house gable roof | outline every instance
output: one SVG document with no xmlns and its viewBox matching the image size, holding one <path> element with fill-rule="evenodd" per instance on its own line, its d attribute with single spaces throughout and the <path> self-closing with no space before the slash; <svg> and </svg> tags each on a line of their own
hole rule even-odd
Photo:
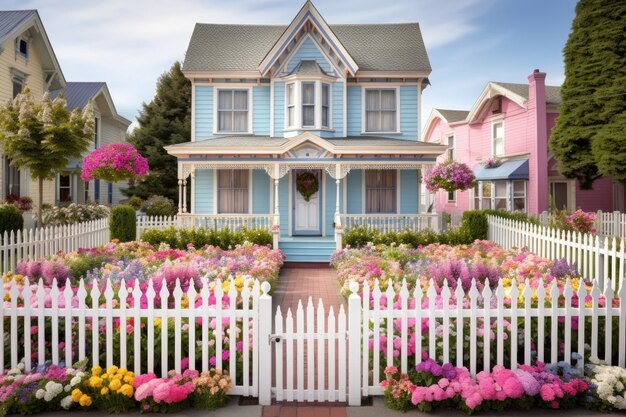
<svg viewBox="0 0 626 417">
<path fill-rule="evenodd" d="M 53 50 L 44 27 L 37 10 L 14 10 L 10 11 L 0 11 L 0 47 L 9 39 L 17 36 L 34 26 L 36 30 L 36 35 L 34 39 L 33 45 L 40 55 L 44 72 L 46 72 L 46 80 L 49 89 L 58 88 L 62 88 L 66 82 L 59 63 Z"/>
<path fill-rule="evenodd" d="M 262 25 L 196 24 L 185 57 L 183 67 L 184 73 L 237 71 L 260 75 L 263 62 L 269 63 L 271 52 L 277 50 L 280 39 L 286 38 L 287 31 L 296 20 L 290 26 Z M 326 25 L 342 47 L 351 58 L 359 71 L 402 71 L 419 73 L 425 77 L 430 74 L 431 68 L 419 25 L 415 22 L 401 24 L 370 24 Z M 299 14 L 304 10 L 315 10 L 309 1 Z"/>
<path fill-rule="evenodd" d="M 422 137 L 425 139 L 434 125 L 437 120 L 440 120 L 451 126 L 464 123 L 469 112 L 470 111 L 464 110 L 460 110 L 440 109 L 434 108 L 431 112 L 424 126 L 423 133 Z"/>
</svg>

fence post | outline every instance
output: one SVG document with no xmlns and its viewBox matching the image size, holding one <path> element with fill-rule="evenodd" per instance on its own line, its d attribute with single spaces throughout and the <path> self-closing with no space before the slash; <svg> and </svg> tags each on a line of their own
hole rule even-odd
<svg viewBox="0 0 626 417">
<path fill-rule="evenodd" d="M 361 406 L 361 378 L 362 360 L 368 360 L 368 358 L 361 358 L 361 330 L 362 320 L 361 299 L 358 294 L 359 286 L 357 282 L 353 281 L 349 284 L 351 293 L 348 300 L 348 340 L 349 344 L 348 351 L 348 368 L 349 372 L 348 383 L 348 405 L 353 406 Z"/>
<path fill-rule="evenodd" d="M 261 284 L 262 294 L 259 298 L 259 309 L 258 313 L 259 321 L 259 339 L 254 341 L 258 350 L 259 364 L 259 370 L 258 374 L 259 380 L 255 382 L 259 388 L 259 405 L 271 405 L 271 390 L 272 384 L 267 382 L 268 377 L 271 382 L 272 370 L 272 347 L 270 338 L 272 329 L 272 298 L 268 293 L 270 289 L 270 284 L 266 281 Z"/>
</svg>

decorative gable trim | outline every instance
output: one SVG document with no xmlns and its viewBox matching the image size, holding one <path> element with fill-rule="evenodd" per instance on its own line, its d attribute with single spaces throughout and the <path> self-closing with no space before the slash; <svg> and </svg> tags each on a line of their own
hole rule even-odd
<svg viewBox="0 0 626 417">
<path fill-rule="evenodd" d="M 450 123 L 437 109 L 432 109 L 432 110 L 428 118 L 422 131 L 422 137 L 424 141 L 428 138 L 432 128 L 437 120 L 440 120 L 445 123 L 450 127 L 461 125 L 467 123 L 467 119 L 455 122 Z M 441 138 L 431 138 L 430 142 L 438 142 Z"/>
<path fill-rule="evenodd" d="M 288 54 L 285 59 L 276 70 L 273 75 L 277 77 L 287 77 L 288 75 L 286 69 L 304 43 L 305 43 L 307 39 L 310 39 L 318 50 L 324 57 L 328 63 L 338 76 L 343 78 L 343 72 L 339 65 L 331 59 L 326 52 L 317 41 L 314 37 L 307 33 L 299 39 L 295 46 Z M 332 78 L 332 74 L 327 77 Z"/>
<path fill-rule="evenodd" d="M 355 75 L 359 68 L 356 63 L 317 10 L 312 3 L 308 0 L 282 35 L 266 55 L 259 65 L 258 69 L 262 76 L 266 76 L 277 62 L 281 62 L 281 58 L 290 52 L 289 46 L 300 32 L 304 29 L 309 22 L 319 33 L 351 75 Z"/>
<path fill-rule="evenodd" d="M 488 106 L 484 106 L 494 98 L 498 96 L 502 96 L 512 101 L 522 108 L 525 108 L 525 106 L 527 99 L 502 86 L 492 82 L 489 82 L 477 100 L 472 107 L 466 119 L 469 124 L 483 119 L 488 110 Z"/>
</svg>

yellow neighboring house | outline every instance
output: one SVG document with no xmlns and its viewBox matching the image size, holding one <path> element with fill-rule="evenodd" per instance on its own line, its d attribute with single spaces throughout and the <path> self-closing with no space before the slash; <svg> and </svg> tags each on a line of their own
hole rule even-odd
<svg viewBox="0 0 626 417">
<path fill-rule="evenodd" d="M 84 107 L 89 100 L 93 100 L 96 120 L 96 134 L 88 152 L 107 144 L 125 142 L 127 130 L 131 122 L 118 114 L 107 86 L 105 82 L 67 82 L 64 77 L 49 41 L 37 10 L 19 10 L 15 11 L 0 11 L 0 101 L 4 102 L 13 98 L 28 86 L 35 98 L 41 98 L 46 91 L 54 98 L 61 93 L 65 96 L 71 109 Z M 118 204 L 122 196 L 119 189 L 127 184 L 112 184 L 99 181 L 85 182 L 80 179 L 81 159 L 70 160 L 67 170 L 56 176 L 55 180 L 49 181 L 44 185 L 43 203 L 56 205 L 60 203 L 96 201 L 102 204 L 113 205 Z M 1 201 L 11 194 L 32 197 L 34 206 L 38 204 L 37 182 L 32 180 L 27 170 L 20 170 L 10 165 L 10 161 L 0 151 L 1 161 L 0 171 Z"/>
</svg>

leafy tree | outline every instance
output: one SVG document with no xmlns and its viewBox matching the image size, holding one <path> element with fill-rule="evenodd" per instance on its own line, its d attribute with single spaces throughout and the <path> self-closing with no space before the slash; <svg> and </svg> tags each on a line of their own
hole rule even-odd
<svg viewBox="0 0 626 417">
<path fill-rule="evenodd" d="M 170 155 L 164 150 L 164 146 L 190 141 L 191 134 L 191 82 L 182 74 L 180 62 L 175 62 L 169 71 L 163 74 L 158 80 L 155 97 L 149 104 L 144 103 L 138 119 L 139 126 L 130 134 L 128 140 L 143 156 L 147 157 L 150 168 L 149 174 L 121 191 L 127 196 L 136 196 L 146 199 L 152 195 L 162 195 L 178 202 L 177 167 L 176 158 Z"/>
<path fill-rule="evenodd" d="M 38 194 L 39 198 L 38 215 L 39 220 L 42 213 L 43 185 L 44 180 L 50 180 L 67 166 L 71 158 L 80 158 L 94 138 L 94 116 L 92 103 L 87 104 L 83 112 L 78 109 L 70 111 L 67 106 L 67 102 L 61 94 L 52 102 L 47 92 L 40 103 L 35 103 L 28 88 L 24 92 L 0 107 L 0 143 L 4 148 L 5 155 L 11 160 L 11 164 L 21 169 L 28 168 L 32 178 L 38 180 Z"/>
<path fill-rule="evenodd" d="M 578 178 L 582 188 L 591 188 L 594 180 L 604 176 L 609 176 L 621 181 L 626 182 L 626 108 L 626 3 L 622 0 L 579 0 L 571 33 L 564 49 L 565 73 L 566 77 L 561 90 L 562 102 L 559 109 L 560 113 L 550 138 L 550 147 L 559 163 L 559 170 L 566 178 Z"/>
</svg>

